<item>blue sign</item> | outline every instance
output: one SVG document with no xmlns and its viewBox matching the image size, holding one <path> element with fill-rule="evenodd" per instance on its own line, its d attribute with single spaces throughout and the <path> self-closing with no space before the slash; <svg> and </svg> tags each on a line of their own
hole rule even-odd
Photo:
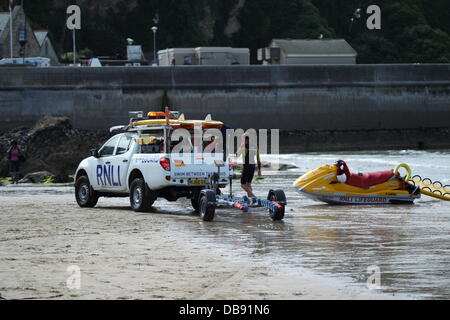
<svg viewBox="0 0 450 320">
<path fill-rule="evenodd" d="M 18 38 L 19 43 L 23 46 L 27 43 L 27 31 L 23 24 L 22 23 L 19 27 L 19 31 Z"/>
</svg>

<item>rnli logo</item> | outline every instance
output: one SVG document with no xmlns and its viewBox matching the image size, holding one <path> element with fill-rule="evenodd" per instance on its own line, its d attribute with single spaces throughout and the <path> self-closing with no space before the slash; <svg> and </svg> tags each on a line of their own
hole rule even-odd
<svg viewBox="0 0 450 320">
<path fill-rule="evenodd" d="M 96 172 L 97 180 L 98 185 L 105 186 L 122 186 L 120 179 L 120 174 L 121 168 L 120 166 L 108 165 L 98 165 L 97 168 Z"/>
</svg>

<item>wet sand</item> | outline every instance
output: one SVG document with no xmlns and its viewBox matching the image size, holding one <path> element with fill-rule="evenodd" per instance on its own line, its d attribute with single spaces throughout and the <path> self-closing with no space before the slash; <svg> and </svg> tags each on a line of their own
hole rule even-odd
<svg viewBox="0 0 450 320">
<path fill-rule="evenodd" d="M 338 159 L 345 159 L 353 172 L 379 171 L 395 167 L 399 163 L 408 163 L 414 173 L 450 186 L 450 151 L 404 151 L 317 154 L 281 154 L 281 162 L 295 164 L 297 169 L 280 172 L 263 171 L 265 179 L 254 183 L 255 194 L 264 198 L 270 188 L 286 190 L 288 204 L 284 221 L 273 223 L 266 212 L 244 214 L 231 210 L 217 210 L 213 223 L 204 223 L 192 211 L 190 201 L 182 200 L 175 203 L 159 200 L 155 203 L 154 212 L 143 214 L 132 213 L 127 199 L 101 199 L 95 209 L 80 209 L 74 201 L 73 189 L 69 187 L 17 186 L 0 187 L 0 295 L 7 299 L 36 299 L 43 298 L 66 299 L 364 299 L 410 298 L 415 299 L 448 299 L 450 295 L 448 272 L 450 265 L 450 203 L 424 196 L 412 205 L 331 206 L 315 202 L 296 192 L 291 183 L 303 173 L 326 163 L 331 164 Z M 81 290 L 70 290 L 65 286 L 68 278 L 67 267 L 77 265 L 81 270 Z M 367 289 L 368 271 L 372 266 L 380 269 L 381 289 L 372 290 Z M 271 156 L 264 156 L 263 161 L 271 161 Z"/>
<path fill-rule="evenodd" d="M 138 214 L 131 211 L 126 199 L 100 199 L 98 206 L 92 209 L 78 208 L 70 188 L 1 187 L 0 198 L 0 296 L 5 299 L 390 299 L 394 296 L 367 290 L 356 290 L 352 286 L 329 277 L 320 276 L 299 268 L 291 270 L 279 268 L 276 264 L 270 265 L 260 263 L 257 250 L 249 255 L 241 255 L 231 247 L 223 247 L 218 238 L 205 236 L 204 232 L 227 227 L 227 221 L 206 223 L 195 216 L 187 200 L 173 204 L 159 199 L 155 205 L 155 212 Z M 66 282 L 70 275 L 66 269 L 73 265 L 79 266 L 81 273 L 81 289 L 68 289 Z M 235 238 L 234 242 L 246 250 L 245 239 Z"/>
</svg>

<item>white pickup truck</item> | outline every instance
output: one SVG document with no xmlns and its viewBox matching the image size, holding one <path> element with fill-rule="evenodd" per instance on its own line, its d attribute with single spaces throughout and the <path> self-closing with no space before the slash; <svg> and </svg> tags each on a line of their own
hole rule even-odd
<svg viewBox="0 0 450 320">
<path fill-rule="evenodd" d="M 143 125 L 126 127 L 122 132 L 112 137 L 98 150 L 91 150 L 91 157 L 85 159 L 80 163 L 75 176 L 75 195 L 78 205 L 82 207 L 94 207 L 100 197 L 130 197 L 130 204 L 134 211 L 149 211 L 156 198 L 164 198 L 169 201 L 175 201 L 182 197 L 190 198 L 193 207 L 197 212 L 202 203 L 208 202 L 206 189 L 208 185 L 210 177 L 215 174 L 216 180 L 221 188 L 225 188 L 229 184 L 230 169 L 227 161 L 222 162 L 220 171 L 214 159 L 223 158 L 223 154 L 190 153 L 188 154 L 170 153 L 176 142 L 171 141 L 171 133 L 174 129 L 176 121 L 165 124 L 143 122 Z M 213 218 L 206 212 L 199 211 L 203 219 L 207 221 Z"/>
</svg>

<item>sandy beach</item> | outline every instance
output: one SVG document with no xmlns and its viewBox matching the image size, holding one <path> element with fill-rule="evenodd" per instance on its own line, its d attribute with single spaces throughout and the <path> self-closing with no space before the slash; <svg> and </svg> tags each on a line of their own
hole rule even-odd
<svg viewBox="0 0 450 320">
<path fill-rule="evenodd" d="M 209 228 L 215 223 L 203 223 L 192 211 L 186 202 L 171 204 L 163 200 L 156 202 L 154 213 L 136 214 L 129 209 L 126 199 L 101 199 L 97 207 L 93 209 L 80 209 L 66 188 L 59 194 L 35 193 L 36 187 L 25 188 L 21 187 L 30 195 L 19 196 L 15 193 L 10 196 L 3 194 L 0 198 L 1 207 L 0 222 L 0 294 L 3 299 L 380 299 L 393 298 L 389 295 L 381 295 L 367 290 L 364 294 L 329 279 L 298 271 L 290 273 L 281 270 L 275 266 L 269 267 L 252 260 L 233 256 L 233 252 L 213 250 L 214 245 L 209 238 L 192 240 L 193 234 L 184 230 L 186 225 L 195 226 L 200 229 Z M 66 269 L 71 266 L 78 266 L 81 276 L 80 289 L 69 289 L 66 284 L 70 274 Z M 5 187 L 10 190 L 16 187 Z"/>
</svg>

